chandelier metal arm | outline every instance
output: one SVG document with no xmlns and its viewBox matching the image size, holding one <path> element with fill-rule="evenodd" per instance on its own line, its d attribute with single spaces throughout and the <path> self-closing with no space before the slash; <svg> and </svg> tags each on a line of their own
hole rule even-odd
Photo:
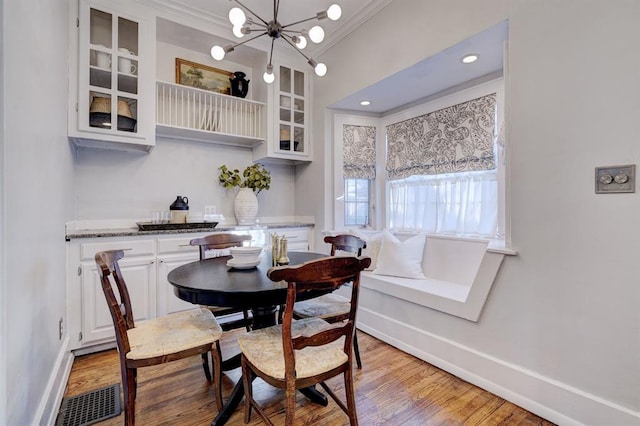
<svg viewBox="0 0 640 426">
<path fill-rule="evenodd" d="M 232 0 L 234 1 L 245 9 L 259 20 L 265 24 L 265 26 L 268 26 L 268 22 L 263 19 L 250 9 L 238 0 Z"/>
<path fill-rule="evenodd" d="M 269 58 L 268 66 L 272 66 L 272 60 L 274 45 L 275 40 L 273 37 L 271 40 L 271 47 L 270 51 Z"/>
<path fill-rule="evenodd" d="M 279 10 L 279 0 L 274 0 L 274 13 L 273 20 L 276 21 L 277 21 L 277 18 Z"/>
<path fill-rule="evenodd" d="M 232 50 L 239 46 L 249 42 L 258 38 L 264 35 L 269 34 L 265 31 L 260 34 L 243 41 L 235 44 L 230 47 L 231 51 Z M 227 47 L 225 47 L 225 50 L 227 50 Z"/>
<path fill-rule="evenodd" d="M 291 41 L 286 37 L 282 37 L 283 41 L 284 40 L 307 60 L 310 65 L 314 66 L 316 66 L 311 64 L 316 62 L 315 61 L 304 53 Z"/>
<path fill-rule="evenodd" d="M 317 19 L 317 16 L 313 16 L 315 17 L 312 17 L 295 22 L 286 25 L 282 25 L 282 27 L 283 29 L 289 27 L 302 23 L 307 22 L 312 20 Z"/>
</svg>

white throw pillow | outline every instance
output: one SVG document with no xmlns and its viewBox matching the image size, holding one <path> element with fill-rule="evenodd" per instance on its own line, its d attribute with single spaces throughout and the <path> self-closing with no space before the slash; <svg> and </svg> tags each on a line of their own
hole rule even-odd
<svg viewBox="0 0 640 426">
<path fill-rule="evenodd" d="M 382 233 L 378 232 L 378 233 L 365 234 L 352 229 L 349 232 L 365 241 L 367 246 L 366 248 L 362 250 L 362 256 L 369 257 L 371 258 L 371 265 L 365 270 L 371 271 L 375 270 L 380 249 L 382 241 Z"/>
<path fill-rule="evenodd" d="M 377 265 L 373 273 L 380 275 L 385 275 L 408 278 L 422 279 L 426 278 L 422 270 L 422 265 L 421 265 L 426 238 L 426 234 L 420 234 L 412 237 L 402 242 L 387 230 L 383 230 L 382 241 L 377 261 Z"/>
</svg>

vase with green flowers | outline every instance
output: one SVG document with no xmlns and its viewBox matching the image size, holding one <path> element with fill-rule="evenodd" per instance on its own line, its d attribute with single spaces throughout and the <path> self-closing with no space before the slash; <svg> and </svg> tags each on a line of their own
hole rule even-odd
<svg viewBox="0 0 640 426">
<path fill-rule="evenodd" d="M 271 178 L 270 173 L 265 167 L 259 164 L 253 164 L 245 168 L 242 173 L 237 169 L 230 170 L 226 165 L 219 166 L 219 183 L 227 189 L 238 187 L 239 189 L 234 201 L 234 211 L 238 225 L 250 225 L 255 224 L 258 211 L 258 203 L 256 195 L 262 191 L 270 189 Z"/>
</svg>

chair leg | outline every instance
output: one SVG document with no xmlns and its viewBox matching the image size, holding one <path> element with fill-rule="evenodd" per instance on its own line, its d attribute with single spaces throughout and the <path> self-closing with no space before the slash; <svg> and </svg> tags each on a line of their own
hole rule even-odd
<svg viewBox="0 0 640 426">
<path fill-rule="evenodd" d="M 296 396 L 295 379 L 287 380 L 285 392 L 286 399 L 285 424 L 287 426 L 293 426 L 295 417 Z"/>
<path fill-rule="evenodd" d="M 213 374 L 214 390 L 215 401 L 219 412 L 223 409 L 222 390 L 222 358 L 221 353 L 220 342 L 216 341 L 213 345 L 211 350 L 212 358 L 213 369 L 214 375 Z"/>
<path fill-rule="evenodd" d="M 354 354 L 356 359 L 357 368 L 362 370 L 362 364 L 360 356 L 357 338 L 357 330 L 354 330 L 353 343 Z"/>
<path fill-rule="evenodd" d="M 202 363 L 206 379 L 210 382 L 212 381 L 211 373 L 209 365 L 208 354 L 210 352 L 206 352 L 201 354 L 202 358 Z"/>
<path fill-rule="evenodd" d="M 125 426 L 135 426 L 135 410 L 136 388 L 136 369 L 125 368 L 125 373 L 123 379 L 123 390 L 125 418 Z"/>
<path fill-rule="evenodd" d="M 355 393 L 353 381 L 353 373 L 352 368 L 348 368 L 344 373 L 345 387 L 345 391 L 347 402 L 348 414 L 351 426 L 358 426 L 356 407 L 355 398 Z"/>
<path fill-rule="evenodd" d="M 251 416 L 251 410 L 253 399 L 253 393 L 251 375 L 252 377 L 252 372 L 248 365 L 243 355 L 241 361 L 242 373 L 242 377 L 245 396 L 244 411 L 244 422 L 245 424 L 249 423 Z"/>
</svg>

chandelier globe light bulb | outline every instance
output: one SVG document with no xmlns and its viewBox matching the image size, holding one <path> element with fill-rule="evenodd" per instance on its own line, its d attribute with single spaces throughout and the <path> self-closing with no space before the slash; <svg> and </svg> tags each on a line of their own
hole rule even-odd
<svg viewBox="0 0 640 426">
<path fill-rule="evenodd" d="M 326 75 L 327 71 L 327 66 L 323 63 L 319 63 L 315 66 L 314 70 L 316 75 L 320 77 L 322 77 Z"/>
<path fill-rule="evenodd" d="M 298 47 L 300 49 L 304 49 L 307 45 L 307 41 L 305 36 L 301 35 L 299 36 L 294 36 L 294 42 L 297 48 Z"/>
<path fill-rule="evenodd" d="M 317 25 L 316 25 L 309 30 L 308 34 L 311 41 L 317 44 L 322 42 L 324 39 L 325 34 L 323 28 Z"/>
<path fill-rule="evenodd" d="M 234 25 L 233 28 L 233 33 L 237 38 L 241 38 L 245 35 L 242 30 L 244 28 L 240 25 Z"/>
<path fill-rule="evenodd" d="M 263 81 L 264 79 L 265 83 L 270 84 L 274 82 L 275 80 L 275 75 L 271 72 L 265 71 L 263 75 Z"/>
<path fill-rule="evenodd" d="M 263 75 L 263 79 L 265 83 L 270 84 L 274 82 L 275 80 L 275 76 L 273 73 L 273 66 L 272 64 L 268 64 L 266 70 Z"/>
<path fill-rule="evenodd" d="M 216 60 L 221 60 L 223 59 L 225 55 L 225 50 L 220 46 L 216 45 L 211 48 L 211 56 Z"/>
<path fill-rule="evenodd" d="M 238 7 L 235 7 L 230 10 L 229 15 L 229 19 L 231 23 L 235 26 L 241 26 L 245 23 L 246 19 L 246 15 L 242 9 Z"/>
<path fill-rule="evenodd" d="M 338 20 L 341 16 L 342 11 L 341 8 L 338 4 L 332 4 L 327 10 L 327 15 L 329 19 L 334 21 Z"/>
</svg>

